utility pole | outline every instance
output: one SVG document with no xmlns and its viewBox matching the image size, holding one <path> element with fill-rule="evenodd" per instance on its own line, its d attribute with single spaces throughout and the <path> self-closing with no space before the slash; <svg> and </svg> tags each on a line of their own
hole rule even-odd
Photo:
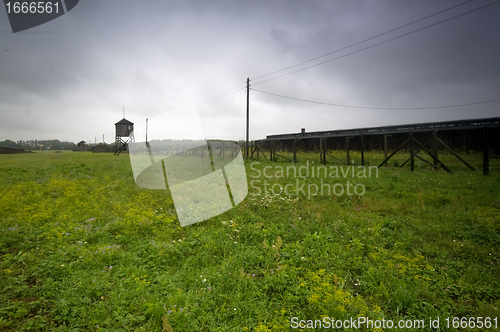
<svg viewBox="0 0 500 332">
<path fill-rule="evenodd" d="M 246 159 L 249 159 L 249 85 L 250 87 L 249 83 L 250 81 L 248 77 L 247 79 L 247 97 L 246 116 L 246 150 L 245 148 Z"/>
</svg>

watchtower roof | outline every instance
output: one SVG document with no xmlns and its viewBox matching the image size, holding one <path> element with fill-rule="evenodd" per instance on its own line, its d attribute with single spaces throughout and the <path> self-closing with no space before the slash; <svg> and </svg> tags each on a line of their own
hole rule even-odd
<svg viewBox="0 0 500 332">
<path fill-rule="evenodd" d="M 133 125 L 133 123 L 129 121 L 124 118 L 123 119 L 116 123 L 114 124 L 116 125 L 120 124 L 127 125 Z"/>
</svg>

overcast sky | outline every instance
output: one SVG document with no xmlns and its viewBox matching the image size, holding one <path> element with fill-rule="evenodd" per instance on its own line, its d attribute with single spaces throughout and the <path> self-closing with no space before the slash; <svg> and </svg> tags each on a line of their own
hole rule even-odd
<svg viewBox="0 0 500 332">
<path fill-rule="evenodd" d="M 308 0 L 236 1 L 83 0 L 71 11 L 55 20 L 22 32 L 12 33 L 5 8 L 0 8 L 0 140 L 60 139 L 69 141 L 94 140 L 110 142 L 114 141 L 114 123 L 121 119 L 124 105 L 127 119 L 138 124 L 184 106 L 196 105 L 207 138 L 245 139 L 246 79 L 250 77 L 252 88 L 290 97 L 328 103 L 372 107 L 422 107 L 467 104 L 500 98 L 500 3 L 412 34 L 302 71 L 267 81 L 261 81 L 340 56 L 494 2 L 494 0 L 477 0 L 399 30 L 348 49 L 264 78 L 259 77 L 345 47 L 463 2 L 430 0 L 398 1 L 367 0 L 363 1 Z M 500 101 L 465 107 L 423 110 L 383 110 L 349 108 L 307 103 L 278 97 L 250 90 L 250 139 L 259 139 L 271 134 L 299 132 L 301 128 L 311 131 L 500 116 Z M 206 99 L 237 86 L 236 88 L 207 106 Z"/>
</svg>

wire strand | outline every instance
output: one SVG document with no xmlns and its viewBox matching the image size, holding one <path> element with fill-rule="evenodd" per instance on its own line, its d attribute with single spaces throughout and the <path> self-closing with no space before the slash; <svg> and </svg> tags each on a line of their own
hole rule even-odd
<svg viewBox="0 0 500 332">
<path fill-rule="evenodd" d="M 345 54 L 340 56 L 317 63 L 297 70 L 257 82 L 254 82 L 253 85 L 257 85 L 266 82 L 286 76 L 295 73 L 318 66 L 336 60 L 346 57 L 350 55 L 358 53 L 372 48 L 407 36 L 438 25 L 452 20 L 469 14 L 486 8 L 500 3 L 500 1 L 496 1 L 491 3 L 490 3 L 462 13 L 423 27 L 417 29 L 389 39 L 362 48 Z"/>
<path fill-rule="evenodd" d="M 271 73 L 254 78 L 256 80 L 290 69 L 304 64 L 324 57 L 341 51 L 349 48 L 363 43 L 385 35 L 422 21 L 445 12 L 466 4 L 477 0 L 469 0 L 445 9 L 429 15 L 414 21 L 408 23 L 398 27 L 376 35 L 360 41 L 330 52 L 316 57 L 300 63 L 276 71 Z"/>
<path fill-rule="evenodd" d="M 317 104 L 341 107 L 348 108 L 369 109 L 380 110 L 415 110 L 438 109 L 453 108 L 483 104 L 496 102 L 500 101 L 500 98 L 496 99 L 489 100 L 470 103 L 461 104 L 453 105 L 435 106 L 415 107 L 382 107 L 360 106 L 350 105 L 331 103 L 314 101 L 297 98 L 282 95 L 255 89 L 251 89 L 251 90 L 266 94 L 288 99 Z"/>
</svg>

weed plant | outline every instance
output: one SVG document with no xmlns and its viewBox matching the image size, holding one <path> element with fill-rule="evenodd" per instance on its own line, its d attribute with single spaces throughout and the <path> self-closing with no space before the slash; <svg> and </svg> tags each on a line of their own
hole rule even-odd
<svg viewBox="0 0 500 332">
<path fill-rule="evenodd" d="M 38 152 L 30 154 L 0 156 L 0 331 L 289 331 L 291 318 L 319 320 L 326 316 L 341 319 L 363 316 L 373 319 L 422 319 L 452 317 L 500 317 L 500 169 L 498 160 L 491 160 L 491 175 L 487 177 L 454 161 L 454 156 L 442 154 L 443 162 L 453 170 L 452 174 L 433 169 L 419 160 L 413 173 L 408 164 L 400 168 L 407 156 L 400 153 L 378 172 L 378 177 L 276 177 L 277 166 L 292 166 L 289 162 L 246 161 L 249 182 L 255 180 L 246 199 L 238 206 L 217 217 L 183 228 L 179 227 L 173 202 L 167 190 L 144 190 L 136 186 L 128 155 Z M 282 192 L 264 191 L 264 179 L 277 188 L 300 183 L 321 185 L 350 182 L 364 185 L 364 195 L 288 195 Z M 299 153 L 297 167 L 318 162 L 318 154 Z M 366 165 L 378 165 L 383 159 L 383 152 L 365 153 Z M 468 155 L 468 160 L 479 169 L 481 162 L 480 155 Z M 267 166 L 272 178 L 254 177 Z M 359 156 L 351 151 L 355 166 L 359 166 Z M 328 167 L 342 164 L 328 158 Z M 342 151 L 330 151 L 340 158 Z"/>
</svg>

